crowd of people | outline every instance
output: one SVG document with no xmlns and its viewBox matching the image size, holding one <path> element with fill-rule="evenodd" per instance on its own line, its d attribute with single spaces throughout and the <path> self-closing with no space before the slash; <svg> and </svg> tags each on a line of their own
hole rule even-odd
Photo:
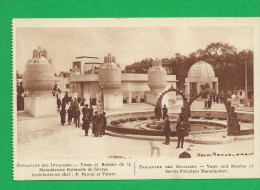
<svg viewBox="0 0 260 190">
<path fill-rule="evenodd" d="M 82 127 L 82 128 L 85 132 L 85 136 L 88 136 L 88 132 L 91 127 L 92 129 L 92 134 L 96 137 L 102 137 L 102 135 L 105 135 L 105 131 L 107 123 L 106 112 L 100 113 L 99 114 L 96 110 L 94 113 L 94 110 L 92 106 L 87 104 L 85 104 L 83 108 L 80 111 L 80 106 L 82 106 L 82 102 L 79 102 L 78 98 L 73 100 L 71 99 L 67 101 L 64 97 L 61 101 L 58 97 L 57 100 L 57 104 L 58 112 L 60 113 L 60 117 L 62 126 L 66 123 L 66 116 L 67 114 L 67 119 L 68 125 L 75 124 L 75 127 L 79 128 Z"/>
</svg>

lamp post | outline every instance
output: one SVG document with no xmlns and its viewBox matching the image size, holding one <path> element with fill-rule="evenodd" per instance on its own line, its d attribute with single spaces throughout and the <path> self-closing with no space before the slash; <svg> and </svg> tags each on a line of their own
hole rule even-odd
<svg viewBox="0 0 260 190">
<path fill-rule="evenodd" d="M 247 60 L 245 57 L 245 95 L 244 102 L 244 106 L 248 106 L 248 95 L 247 80 Z"/>
<path fill-rule="evenodd" d="M 99 85 L 99 89 L 97 101 L 97 107 L 98 113 L 103 113 L 104 111 L 104 100 L 103 89 L 101 85 Z"/>
</svg>

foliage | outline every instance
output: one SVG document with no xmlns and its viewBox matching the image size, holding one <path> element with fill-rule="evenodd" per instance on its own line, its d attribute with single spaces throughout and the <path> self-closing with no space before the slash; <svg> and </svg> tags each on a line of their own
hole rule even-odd
<svg viewBox="0 0 260 190">
<path fill-rule="evenodd" d="M 201 117 L 199 116 L 191 116 L 191 118 L 195 119 L 199 119 Z"/>
<path fill-rule="evenodd" d="M 163 58 L 161 59 L 163 66 L 167 69 L 168 74 L 172 74 L 176 75 L 178 81 L 177 88 L 184 91 L 184 85 L 186 77 L 190 67 L 196 62 L 200 60 L 206 61 L 213 66 L 215 73 L 219 80 L 219 89 L 224 91 L 228 90 L 243 89 L 245 85 L 245 81 L 240 79 L 245 77 L 245 64 L 247 64 L 248 88 L 253 90 L 253 52 L 250 50 L 245 50 L 239 51 L 233 46 L 227 43 L 214 42 L 209 44 L 203 49 L 199 49 L 187 56 L 181 55 L 180 53 L 176 53 L 174 57 L 170 58 Z M 126 66 L 125 72 L 137 72 L 147 73 L 152 64 L 154 60 L 151 58 L 147 58 L 140 61 L 141 62 L 136 62 L 131 65 Z"/>
<path fill-rule="evenodd" d="M 120 124 L 120 121 L 116 120 L 112 120 L 110 123 L 112 124 L 110 125 L 116 125 Z"/>
<path fill-rule="evenodd" d="M 133 118 L 128 118 L 128 121 L 137 121 L 137 118 L 135 118 L 131 117 Z"/>
<path fill-rule="evenodd" d="M 119 119 L 118 122 L 123 123 L 127 122 L 129 120 L 127 119 Z"/>
<path fill-rule="evenodd" d="M 151 116 L 150 119 L 152 119 L 152 120 L 156 119 L 156 116 Z"/>
<path fill-rule="evenodd" d="M 137 118 L 139 119 L 137 120 L 147 120 L 149 118 L 142 116 Z"/>
</svg>

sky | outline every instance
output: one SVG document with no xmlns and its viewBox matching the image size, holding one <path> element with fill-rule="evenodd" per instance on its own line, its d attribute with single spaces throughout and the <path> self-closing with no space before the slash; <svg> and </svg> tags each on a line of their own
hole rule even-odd
<svg viewBox="0 0 260 190">
<path fill-rule="evenodd" d="M 191 53 L 199 49 L 204 49 L 209 43 L 216 42 L 228 43 L 236 47 L 238 51 L 245 49 L 253 50 L 253 30 L 249 27 L 121 27 L 113 27 L 105 28 L 100 27 L 76 28 L 52 28 L 16 28 L 16 55 L 17 69 L 19 73 L 23 73 L 28 60 L 32 58 L 32 53 L 39 45 L 48 51 L 48 57 L 52 59 L 55 67 L 55 72 L 68 71 L 71 67 L 73 61 L 79 56 L 90 56 L 99 57 L 101 62 L 103 62 L 103 58 L 109 53 L 116 57 L 117 63 L 123 68 L 128 65 L 146 58 L 169 58 L 174 57 L 177 52 L 187 56 Z"/>
</svg>

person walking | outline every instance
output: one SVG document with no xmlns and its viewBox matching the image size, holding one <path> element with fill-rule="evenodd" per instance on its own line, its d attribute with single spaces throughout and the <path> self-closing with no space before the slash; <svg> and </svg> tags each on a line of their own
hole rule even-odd
<svg viewBox="0 0 260 190">
<path fill-rule="evenodd" d="M 77 107 L 75 108 L 74 117 L 75 125 L 76 127 L 80 127 L 80 112 L 79 107 Z"/>
<path fill-rule="evenodd" d="M 89 113 L 90 122 L 92 122 L 94 109 L 93 108 L 90 104 Z"/>
<path fill-rule="evenodd" d="M 84 104 L 86 105 L 82 108 L 82 111 L 83 117 L 87 115 L 89 115 L 89 111 L 88 104 Z"/>
<path fill-rule="evenodd" d="M 219 103 L 219 98 L 220 97 L 216 96 L 216 101 L 218 105 Z"/>
<path fill-rule="evenodd" d="M 158 115 L 159 121 L 162 116 L 162 111 L 161 106 L 158 106 Z"/>
<path fill-rule="evenodd" d="M 208 99 L 208 109 L 211 109 L 212 101 L 211 99 Z"/>
<path fill-rule="evenodd" d="M 92 119 L 92 134 L 95 134 L 95 130 L 97 129 L 95 129 L 98 122 L 98 113 L 96 110 Z"/>
<path fill-rule="evenodd" d="M 67 110 L 68 116 L 68 125 L 71 125 L 72 119 L 74 116 L 73 115 L 73 111 L 72 106 L 69 106 L 69 109 Z"/>
<path fill-rule="evenodd" d="M 106 113 L 104 112 L 103 111 L 102 120 L 102 135 L 105 135 L 105 131 L 107 123 Z"/>
<path fill-rule="evenodd" d="M 66 119 L 66 111 L 64 107 L 63 106 L 60 112 L 61 123 L 63 127 Z"/>
<path fill-rule="evenodd" d="M 170 132 L 171 134 L 170 123 L 169 116 L 167 115 L 165 116 L 166 120 L 165 118 L 164 129 L 163 127 L 164 134 L 166 138 L 164 143 L 162 144 L 169 145 L 170 143 Z"/>
<path fill-rule="evenodd" d="M 102 137 L 102 133 L 101 135 L 103 122 L 103 117 L 100 113 L 97 117 L 97 122 L 95 128 L 95 137 Z"/>
<path fill-rule="evenodd" d="M 83 115 L 83 124 L 82 129 L 85 130 L 85 136 L 88 136 L 88 132 L 90 124 L 89 115 L 85 115 L 84 117 Z"/>
<path fill-rule="evenodd" d="M 207 98 L 205 98 L 204 103 L 204 109 L 208 109 L 208 102 Z"/>
<path fill-rule="evenodd" d="M 162 110 L 163 112 L 163 119 L 164 121 L 167 114 L 168 116 L 168 110 L 165 104 L 164 105 L 164 106 Z"/>
<path fill-rule="evenodd" d="M 61 102 L 60 98 L 57 97 L 57 111 L 60 112 Z"/>
<path fill-rule="evenodd" d="M 155 119 L 158 120 L 158 110 L 157 112 L 158 107 L 157 105 L 154 109 Z"/>
</svg>

